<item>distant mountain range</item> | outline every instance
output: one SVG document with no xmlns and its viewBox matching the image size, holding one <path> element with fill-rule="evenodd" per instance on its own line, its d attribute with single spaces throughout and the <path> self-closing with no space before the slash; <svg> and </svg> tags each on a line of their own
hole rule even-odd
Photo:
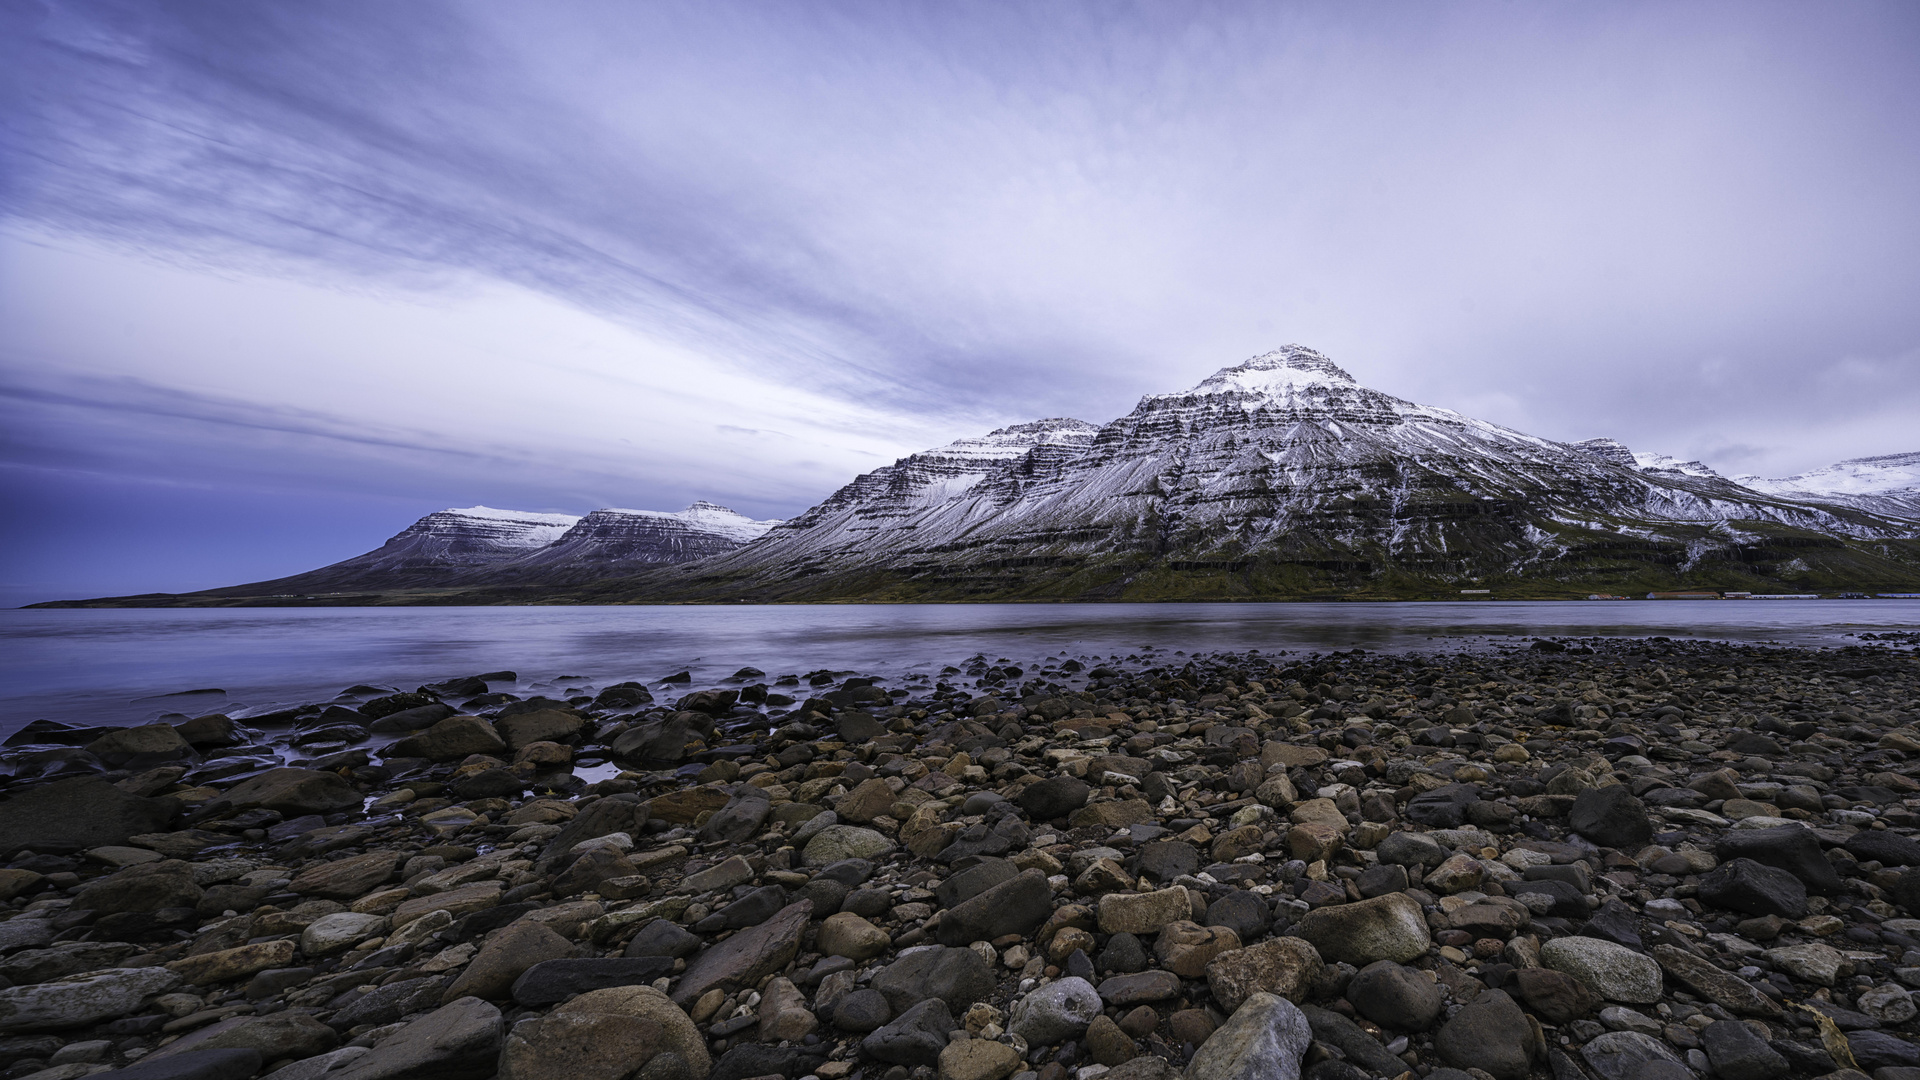
<svg viewBox="0 0 1920 1080">
<path fill-rule="evenodd" d="M 1851 587 L 1920 588 L 1920 453 L 1857 459 L 1787 479 L 1729 478 L 1702 464 L 1634 451 L 1610 438 L 1560 443 L 1366 388 L 1316 350 L 1291 345 L 1221 370 L 1186 392 L 1146 396 L 1132 412 L 1102 426 L 1062 417 L 1011 426 L 911 456 L 859 477 L 789 522 L 756 522 L 703 502 L 678 513 L 602 510 L 581 519 L 475 508 L 430 514 L 376 551 L 296 577 L 180 598 L 180 602 L 231 602 L 291 593 L 380 594 L 405 603 L 407 591 L 463 589 L 460 601 L 1135 599 L 1457 595 L 1463 586 L 1498 588 L 1502 595 L 1564 595 L 1684 586 L 1769 591 Z"/>
</svg>

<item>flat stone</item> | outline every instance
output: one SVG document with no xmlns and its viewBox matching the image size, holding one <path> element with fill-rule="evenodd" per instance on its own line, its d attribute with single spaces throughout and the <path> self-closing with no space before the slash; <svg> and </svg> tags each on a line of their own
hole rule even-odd
<svg viewBox="0 0 1920 1080">
<path fill-rule="evenodd" d="M 349 950 L 361 941 L 384 934 L 388 926 L 386 917 L 364 913 L 340 912 L 320 917 L 301 932 L 300 951 L 309 957 L 319 957 Z"/>
<path fill-rule="evenodd" d="M 956 1029 L 956 1024 L 945 1002 L 937 998 L 929 998 L 909 1008 L 891 1022 L 874 1031 L 861 1041 L 860 1048 L 864 1056 L 886 1063 L 911 1068 L 936 1065 L 948 1041 L 948 1033 Z"/>
<path fill-rule="evenodd" d="M 481 1080 L 495 1071 L 501 1038 L 502 1018 L 498 1008 L 477 998 L 463 998 L 438 1008 L 375 1044 L 371 1052 L 326 1075 L 328 1080 Z"/>
<path fill-rule="evenodd" d="M 187 957 L 167 964 L 166 968 L 190 984 L 211 985 L 252 975 L 263 970 L 288 966 L 296 955 L 296 942 L 287 938 L 236 947 Z"/>
<path fill-rule="evenodd" d="M 850 825 L 832 825 L 822 830 L 808 841 L 802 853 L 803 863 L 808 866 L 824 866 L 849 858 L 874 859 L 893 850 L 893 842 L 877 831 Z"/>
<path fill-rule="evenodd" d="M 571 957 L 573 950 L 569 941 L 545 926 L 527 919 L 522 919 L 489 935 L 478 953 L 446 990 L 442 1000 L 447 1003 L 470 996 L 488 999 L 503 999 L 508 997 L 516 980 L 530 968 L 543 962 Z"/>
<path fill-rule="evenodd" d="M 166 1057 L 150 1056 L 125 1068 L 89 1074 L 107 1080 L 245 1080 L 259 1070 L 262 1060 L 259 1051 L 243 1048 L 200 1050 Z"/>
<path fill-rule="evenodd" d="M 543 961 L 530 967 L 515 980 L 510 994 L 516 1003 L 527 1008 L 545 1007 L 591 991 L 619 987 L 648 985 L 671 972 L 673 965 L 672 958 L 665 955 L 611 958 L 562 958 Z"/>
<path fill-rule="evenodd" d="M 417 897 L 407 900 L 396 907 L 390 917 L 392 925 L 396 930 L 421 917 L 435 911 L 445 911 L 456 918 L 499 905 L 503 884 L 497 881 L 486 881 L 427 896 Z"/>
<path fill-rule="evenodd" d="M 36 985 L 0 989 L 0 1032 L 52 1030 L 85 1026 L 132 1013 L 153 996 L 169 991 L 182 984 L 182 978 L 164 967 L 110 969 L 86 973 Z"/>
<path fill-rule="evenodd" d="M 1653 957 L 1668 974 L 1697 994 L 1737 1014 L 1772 1018 L 1781 1016 L 1780 1007 L 1744 979 L 1686 951 L 1670 945 L 1658 945 L 1653 950 Z"/>
<path fill-rule="evenodd" d="M 1052 890 L 1043 871 L 1031 868 L 944 912 L 938 927 L 937 940 L 946 946 L 963 946 L 977 940 L 990 941 L 1009 934 L 1030 935 L 1052 914 Z"/>
<path fill-rule="evenodd" d="M 1634 1080 L 1648 1064 L 1663 1064 L 1685 1069 L 1684 1062 L 1664 1043 L 1648 1035 L 1634 1031 L 1616 1031 L 1604 1033 L 1590 1040 L 1581 1048 L 1581 1055 L 1589 1067 L 1604 1080 Z"/>
<path fill-rule="evenodd" d="M 1013 1073 L 1021 1064 L 1020 1052 L 1010 1045 L 983 1039 L 970 1039 L 949 1044 L 940 1052 L 937 1061 L 937 1073 L 939 1080 L 1002 1080 Z"/>
<path fill-rule="evenodd" d="M 691 962 L 672 992 L 673 1003 L 685 1009 L 711 988 L 757 985 L 762 978 L 783 968 L 798 952 L 800 936 L 809 922 L 813 905 L 803 900 L 783 908 L 761 924 L 739 932 L 702 953 Z"/>
<path fill-rule="evenodd" d="M 1129 1006 L 1171 1000 L 1178 997 L 1181 991 L 1181 977 L 1169 971 L 1148 970 L 1108 978 L 1098 984 L 1099 995 L 1108 1004 L 1114 1006 Z"/>
<path fill-rule="evenodd" d="M 493 725 L 478 716 L 454 715 L 438 721 L 423 731 L 394 743 L 383 756 L 422 758 L 440 762 L 456 761 L 474 754 L 498 755 L 510 749 Z"/>
<path fill-rule="evenodd" d="M 1837 949 L 1815 942 L 1766 950 L 1762 955 L 1767 961 L 1787 974 L 1826 986 L 1834 986 L 1848 961 Z"/>
<path fill-rule="evenodd" d="M 394 876 L 401 863 L 401 856 L 396 852 L 374 851 L 338 860 L 316 862 L 301 870 L 287 885 L 288 890 L 303 895 L 342 902 L 354 900 L 384 884 Z"/>
<path fill-rule="evenodd" d="M 324 814 L 347 809 L 359 809 L 363 797 L 342 777 L 333 773 L 291 767 L 272 769 L 243 782 L 227 792 L 225 797 L 237 808 L 259 807 L 278 811 L 290 817 L 305 814 Z"/>
<path fill-rule="evenodd" d="M 925 1000 L 938 999 L 958 1008 L 985 1000 L 994 991 L 995 977 L 984 959 L 972 949 L 937 946 L 910 951 L 877 972 L 871 980 L 871 988 L 885 995 L 896 1016 Z"/>
</svg>

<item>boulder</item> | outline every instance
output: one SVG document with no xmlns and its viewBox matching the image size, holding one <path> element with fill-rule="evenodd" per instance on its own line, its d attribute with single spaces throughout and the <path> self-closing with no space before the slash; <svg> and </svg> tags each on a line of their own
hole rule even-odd
<svg viewBox="0 0 1920 1080">
<path fill-rule="evenodd" d="M 1212 997 L 1225 1009 L 1236 1009 L 1256 994 L 1269 994 L 1295 1001 L 1303 1000 L 1326 969 L 1323 959 L 1311 942 L 1287 935 L 1219 955 L 1207 967 L 1205 972 Z"/>
<path fill-rule="evenodd" d="M 39 984 L 0 989 L 0 1032 L 18 1032 L 81 1027 L 134 1013 L 151 997 L 173 990 L 183 982 L 182 977 L 163 967 L 100 970 Z"/>
<path fill-rule="evenodd" d="M 290 891 L 303 895 L 341 902 L 348 902 L 363 896 L 391 879 L 400 866 L 402 857 L 395 851 L 373 851 L 364 854 L 337 860 L 312 863 L 292 878 L 287 887 Z"/>
<path fill-rule="evenodd" d="M 1650 1005 L 1662 1000 L 1663 982 L 1660 967 L 1652 958 L 1617 944 L 1595 938 L 1576 936 L 1552 939 L 1540 948 L 1541 963 L 1551 969 L 1563 972 L 1578 980 L 1597 997 L 1611 1001 Z"/>
<path fill-rule="evenodd" d="M 1324 907 L 1307 913 L 1294 928 L 1295 934 L 1313 944 L 1323 958 L 1364 966 L 1383 959 L 1404 963 L 1425 955 L 1431 942 L 1425 915 L 1418 903 L 1404 893 L 1394 893 L 1367 900 Z"/>
<path fill-rule="evenodd" d="M 1615 784 L 1601 787 L 1590 788 L 1579 793 L 1569 813 L 1569 827 L 1597 845 L 1630 850 L 1643 846 L 1652 838 L 1652 826 L 1645 804 L 1624 785 Z"/>
<path fill-rule="evenodd" d="M 1032 1046 L 1057 1044 L 1081 1036 L 1094 1018 L 1100 1015 L 1103 1003 L 1097 990 L 1084 979 L 1068 976 L 1036 988 L 1019 1001 L 1009 1015 L 1008 1030 L 1021 1036 Z"/>
<path fill-rule="evenodd" d="M 968 948 L 934 947 L 911 951 L 875 973 L 870 984 L 872 989 L 884 995 L 896 1016 L 927 999 L 937 999 L 959 1008 L 986 1000 L 993 991 L 995 983 L 993 972 L 978 953 Z"/>
<path fill-rule="evenodd" d="M 667 956 L 630 956 L 614 958 L 563 958 L 544 961 L 530 967 L 516 979 L 511 989 L 511 996 L 516 1003 L 527 1008 L 545 1007 L 591 991 L 619 987 L 648 985 L 671 972 L 674 960 Z"/>
<path fill-rule="evenodd" d="M 228 791 L 225 798 L 238 808 L 259 807 L 277 811 L 289 817 L 310 814 L 324 814 L 361 807 L 362 795 L 342 777 L 333 773 L 299 768 L 286 767 L 273 769 L 245 781 Z"/>
<path fill-rule="evenodd" d="M 1264 993 L 1253 994 L 1235 1009 L 1231 1017 L 1199 1046 L 1185 1072 L 1186 1080 L 1299 1080 L 1301 1060 L 1312 1040 L 1310 1027 L 1302 1011 L 1287 999 Z"/>
<path fill-rule="evenodd" d="M 488 937 L 479 952 L 446 990 L 443 999 L 447 1004 L 468 996 L 490 999 L 506 999 L 516 980 L 530 968 L 542 962 L 571 957 L 573 950 L 568 941 L 544 925 L 523 918 Z"/>
<path fill-rule="evenodd" d="M 1504 991 L 1490 990 L 1461 1008 L 1439 1030 L 1435 1037 L 1435 1048 L 1443 1059 L 1461 1069 L 1481 1069 L 1498 1080 L 1525 1080 L 1530 1071 L 1536 1043 L 1533 1026 L 1517 1004 Z"/>
<path fill-rule="evenodd" d="M 675 1075 L 654 1062 L 666 1055 L 678 1055 L 670 1065 L 688 1080 L 705 1078 L 713 1066 L 704 1038 L 689 1017 L 665 995 L 649 986 L 624 986 L 590 991 L 570 1000 L 545 1015 L 515 1024 L 499 1058 L 499 1080 L 619 1080 L 631 1076 Z"/>
<path fill-rule="evenodd" d="M 531 744 L 539 742 L 566 743 L 581 733 L 585 723 L 581 717 L 571 712 L 555 709 L 543 709 L 514 715 L 494 721 L 494 729 L 509 750 L 517 752 Z"/>
<path fill-rule="evenodd" d="M 1445 1003 L 1444 996 L 1436 980 L 1425 972 L 1405 967 L 1395 962 L 1382 960 L 1368 965 L 1353 976 L 1345 996 L 1360 1014 L 1387 1029 L 1401 1031 L 1425 1031 L 1432 1027 Z"/>
<path fill-rule="evenodd" d="M 739 932 L 702 953 L 691 962 L 672 992 L 672 1002 L 685 1009 L 710 989 L 757 986 L 760 980 L 784 967 L 798 953 L 800 937 L 811 917 L 812 904 L 803 900 L 783 908 L 761 924 Z"/>
<path fill-rule="evenodd" d="M 1052 914 L 1052 890 L 1043 871 L 1031 868 L 945 912 L 938 926 L 937 941 L 946 946 L 963 946 L 979 940 L 991 940 L 1010 934 L 1029 935 Z"/>
<path fill-rule="evenodd" d="M 7 856 L 26 848 L 40 854 L 73 852 L 102 846 L 123 844 L 133 835 L 163 831 L 179 811 L 180 803 L 172 797 L 142 798 L 123 791 L 106 782 L 91 778 L 75 778 L 27 788 L 0 804 L 0 856 Z"/>
<path fill-rule="evenodd" d="M 474 754 L 499 754 L 508 750 L 508 745 L 492 724 L 479 717 L 464 715 L 453 715 L 437 722 L 423 731 L 392 744 L 383 756 L 425 758 L 434 761 L 456 761 Z"/>
</svg>

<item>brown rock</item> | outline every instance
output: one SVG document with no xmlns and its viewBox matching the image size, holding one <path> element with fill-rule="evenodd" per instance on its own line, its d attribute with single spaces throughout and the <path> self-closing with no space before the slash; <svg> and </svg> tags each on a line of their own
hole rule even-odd
<svg viewBox="0 0 1920 1080">
<path fill-rule="evenodd" d="M 502 999 L 508 996 L 514 981 L 529 968 L 544 961 L 573 956 L 572 946 L 567 940 L 545 926 L 523 918 L 489 936 L 478 953 L 443 995 L 443 1003 L 449 1003 L 462 997 L 471 996 L 489 999 Z"/>
<path fill-rule="evenodd" d="M 704 1039 L 687 1014 L 652 987 L 634 986 L 595 990 L 568 1000 L 545 1017 L 515 1025 L 502 1051 L 499 1064 L 499 1080 L 618 1080 L 637 1075 L 649 1075 L 646 1066 L 661 1054 L 677 1054 L 686 1063 L 686 1076 L 704 1078 L 713 1067 Z"/>
<path fill-rule="evenodd" d="M 1296 937 L 1276 937 L 1263 942 L 1219 955 L 1207 965 L 1205 973 L 1211 993 L 1225 1011 L 1234 1011 L 1253 993 L 1269 993 L 1297 1002 L 1303 1000 L 1326 968 L 1320 954 L 1311 943 Z"/>
<path fill-rule="evenodd" d="M 267 969 L 289 966 L 297 952 L 297 943 L 290 938 L 231 948 L 187 957 L 167 964 L 167 968 L 190 983 L 207 985 L 249 976 Z"/>
<path fill-rule="evenodd" d="M 1176 921 L 1162 929 L 1155 942 L 1155 955 L 1161 968 L 1185 978 L 1198 979 L 1205 973 L 1208 965 L 1217 956 L 1241 948 L 1241 943 L 1233 930 L 1220 926 L 1202 927 L 1190 921 Z"/>
<path fill-rule="evenodd" d="M 894 791 L 883 778 L 874 777 L 860 783 L 844 797 L 835 809 L 837 816 L 842 820 L 864 825 L 870 823 L 875 818 L 889 813 L 896 798 Z"/>
<path fill-rule="evenodd" d="M 260 807 L 278 811 L 289 816 L 330 813 L 334 811 L 360 807 L 363 797 L 342 777 L 332 773 L 298 768 L 277 768 L 247 780 L 227 792 L 226 797 L 236 808 Z"/>
<path fill-rule="evenodd" d="M 1137 824 L 1149 823 L 1156 820 L 1152 807 L 1143 798 L 1092 803 L 1073 812 L 1069 819 L 1072 827 L 1098 826 L 1108 828 L 1119 828 Z"/>
<path fill-rule="evenodd" d="M 376 851 L 335 861 L 313 863 L 296 875 L 287 887 L 295 893 L 341 902 L 349 902 L 366 894 L 389 880 L 400 865 L 401 857 L 397 852 Z"/>
<path fill-rule="evenodd" d="M 132 866 L 88 883 L 79 890 L 72 903 L 72 907 L 107 914 L 119 912 L 151 912 L 163 908 L 194 907 L 205 893 L 193 880 L 191 864 L 176 860 L 164 860 Z"/>
<path fill-rule="evenodd" d="M 1094 1019 L 1083 1038 L 1089 1051 L 1097 1063 L 1111 1067 L 1119 1065 L 1136 1057 L 1137 1050 L 1133 1039 L 1110 1017 L 1103 1014 Z"/>
<path fill-rule="evenodd" d="M 494 722 L 494 729 L 509 749 L 517 752 L 537 742 L 561 743 L 579 734 L 585 724 L 582 718 L 569 712 L 551 709 L 513 715 Z"/>
<path fill-rule="evenodd" d="M 500 881 L 489 881 L 466 886 L 434 895 L 414 898 L 401 903 L 391 913 L 392 926 L 395 930 L 432 911 L 446 911 L 456 918 L 472 912 L 497 906 L 504 886 Z"/>
<path fill-rule="evenodd" d="M 1216 862 L 1232 862 L 1237 859 L 1262 850 L 1264 831 L 1259 825 L 1248 825 L 1227 831 L 1214 839 L 1211 848 L 1211 855 Z"/>
<path fill-rule="evenodd" d="M 727 793 L 712 787 L 696 787 L 668 792 L 653 798 L 649 803 L 649 816 L 678 824 L 693 824 L 703 812 L 716 812 L 727 804 L 729 797 Z"/>
</svg>

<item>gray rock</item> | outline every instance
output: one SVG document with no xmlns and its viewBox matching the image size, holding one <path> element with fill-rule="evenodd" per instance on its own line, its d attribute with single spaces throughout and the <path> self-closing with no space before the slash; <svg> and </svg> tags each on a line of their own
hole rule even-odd
<svg viewBox="0 0 1920 1080">
<path fill-rule="evenodd" d="M 347 1046 L 327 1053 L 297 1061 L 267 1075 L 266 1080 L 318 1080 L 371 1052 L 371 1047 Z"/>
<path fill-rule="evenodd" d="M 896 1015 L 926 999 L 938 998 L 958 1009 L 986 999 L 994 989 L 994 977 L 985 960 L 971 949 L 934 946 L 910 951 L 875 974 L 870 987 L 884 994 Z"/>
<path fill-rule="evenodd" d="M 363 801 L 361 794 L 341 776 L 330 772 L 296 768 L 277 768 L 248 779 L 227 792 L 226 797 L 236 808 L 259 807 L 278 811 L 289 817 L 306 814 L 324 814 L 347 809 L 358 809 Z"/>
<path fill-rule="evenodd" d="M 863 1034 L 873 1032 L 886 1024 L 893 1014 L 884 994 L 871 988 L 861 988 L 846 994 L 832 1007 L 831 1024 L 841 1030 Z"/>
<path fill-rule="evenodd" d="M 1188 1080 L 1298 1080 L 1302 1057 L 1313 1039 L 1307 1019 L 1290 1001 L 1270 994 L 1256 993 L 1247 998 L 1220 1029 L 1215 1030 L 1196 1051 L 1184 1074 Z"/>
<path fill-rule="evenodd" d="M 758 833 L 772 814 L 771 800 L 762 789 L 743 784 L 733 797 L 700 828 L 698 835 L 702 842 L 739 843 Z"/>
<path fill-rule="evenodd" d="M 1195 872 L 1200 866 L 1199 851 L 1192 844 L 1175 840 L 1162 840 L 1149 843 L 1141 847 L 1138 856 L 1138 873 L 1159 882 L 1170 883 L 1177 877 Z"/>
<path fill-rule="evenodd" d="M 717 987 L 735 988 L 756 985 L 761 979 L 785 966 L 798 952 L 800 937 L 811 917 L 811 904 L 804 900 L 787 906 L 759 925 L 739 932 L 702 953 L 690 963 L 672 992 L 671 999 L 684 1010 L 708 990 Z"/>
<path fill-rule="evenodd" d="M 1661 1000 L 1663 985 L 1661 969 L 1653 959 L 1617 944 L 1596 938 L 1577 936 L 1553 939 L 1541 946 L 1541 961 L 1544 966 L 1574 976 L 1597 996 L 1605 1000 L 1638 1004 L 1651 1004 Z"/>
<path fill-rule="evenodd" d="M 502 1031 L 502 1017 L 498 1007 L 471 996 L 448 1003 L 375 1044 L 371 1051 L 328 1075 L 328 1080 L 481 1080 L 495 1072 Z"/>
<path fill-rule="evenodd" d="M 893 850 L 894 845 L 886 836 L 874 830 L 850 825 L 841 824 L 827 827 L 813 837 L 802 850 L 803 863 L 808 866 L 824 866 L 847 859 L 872 859 Z"/>
<path fill-rule="evenodd" d="M 624 955 L 630 958 L 651 957 L 682 958 L 689 957 L 699 950 L 702 944 L 702 939 L 668 919 L 655 919 L 642 927 L 629 942 Z"/>
<path fill-rule="evenodd" d="M 1376 961 L 1360 970 L 1349 983 L 1345 996 L 1360 1014 L 1386 1028 L 1402 1031 L 1425 1031 L 1433 1025 L 1444 1005 L 1444 997 L 1437 982 L 1426 974 L 1391 961 Z"/>
<path fill-rule="evenodd" d="M 974 865 L 951 875 L 934 888 L 935 896 L 942 907 L 952 908 L 1018 875 L 1020 871 L 1010 860 L 999 858 L 987 858 Z"/>
<path fill-rule="evenodd" d="M 1258 894 L 1247 890 L 1237 889 L 1206 906 L 1205 925 L 1231 928 L 1242 943 L 1251 944 L 1266 933 L 1268 922 L 1268 908 L 1266 900 Z"/>
<path fill-rule="evenodd" d="M 991 940 L 1009 934 L 1029 934 L 1040 926 L 1052 913 L 1052 890 L 1042 870 L 1030 869 L 979 894 L 946 912 L 938 926 L 937 939 L 945 946 L 963 946 L 978 940 Z"/>
<path fill-rule="evenodd" d="M 428 976 L 382 985 L 344 1005 L 331 1019 L 332 1024 L 344 1029 L 365 1025 L 381 1025 L 394 1022 L 409 1014 L 438 1006 L 444 986 L 439 978 Z"/>
<path fill-rule="evenodd" d="M 957 1026 L 945 1002 L 937 998 L 929 998 L 904 1011 L 898 1018 L 874 1031 L 861 1042 L 861 1051 L 866 1057 L 909 1068 L 936 1065 L 942 1049 L 946 1046 L 948 1033 Z"/>
<path fill-rule="evenodd" d="M 1407 832 L 1397 832 L 1391 834 L 1375 848 L 1380 862 L 1410 868 L 1436 866 L 1446 858 L 1448 853 L 1440 844 L 1423 834 Z"/>
<path fill-rule="evenodd" d="M 52 924 L 42 919 L 30 918 L 17 918 L 0 923 L 0 955 L 21 949 L 44 946 L 52 942 L 53 932 Z"/>
<path fill-rule="evenodd" d="M 1446 1061 L 1462 1069 L 1477 1068 L 1489 1073 L 1497 1080 L 1525 1080 L 1530 1071 L 1534 1047 L 1533 1029 L 1526 1015 L 1504 991 L 1491 990 L 1458 1010 L 1435 1035 L 1435 1048 Z"/>
<path fill-rule="evenodd" d="M 1291 931 L 1314 945 L 1324 959 L 1363 966 L 1384 959 L 1403 963 L 1425 955 L 1431 943 L 1428 925 L 1420 905 L 1404 893 L 1394 893 L 1368 900 L 1328 906 L 1309 912 Z"/>
<path fill-rule="evenodd" d="M 1030 1045 L 1053 1045 L 1082 1035 L 1094 1018 L 1101 1014 L 1102 1000 L 1094 986 L 1079 977 L 1066 977 L 1037 988 L 1016 1004 L 1009 1016 L 1008 1030 L 1025 1038 Z"/>
<path fill-rule="evenodd" d="M 1862 1068 L 1871 1070 L 1883 1068 L 1920 1066 L 1920 1046 L 1885 1032 L 1877 1031 L 1855 1031 L 1846 1033 L 1846 1041 L 1856 1061 Z"/>
<path fill-rule="evenodd" d="M 1630 1080 L 1645 1067 L 1663 1065 L 1685 1070 L 1681 1058 L 1659 1040 L 1636 1031 L 1616 1031 L 1602 1034 L 1588 1041 L 1581 1049 L 1581 1056 L 1592 1070 L 1605 1080 Z"/>
<path fill-rule="evenodd" d="M 1358 1026 L 1355 1022 L 1336 1012 L 1310 1005 L 1303 1005 L 1300 1010 L 1307 1018 L 1315 1040 L 1339 1049 L 1349 1061 L 1366 1069 L 1372 1076 L 1397 1076 L 1406 1069 L 1405 1063 L 1387 1051 L 1379 1041 Z"/>
<path fill-rule="evenodd" d="M 54 982 L 0 989 L 0 1032 L 30 1031 L 79 1027 L 131 1014 L 151 997 L 172 990 L 182 982 L 181 977 L 162 967 L 111 969 L 72 976 Z"/>
<path fill-rule="evenodd" d="M 1774 1080 L 1791 1070 L 1788 1061 L 1769 1046 L 1768 1042 L 1745 1023 L 1721 1020 L 1709 1025 L 1700 1032 L 1700 1040 L 1712 1064 L 1714 1074 L 1722 1080 Z"/>
</svg>

